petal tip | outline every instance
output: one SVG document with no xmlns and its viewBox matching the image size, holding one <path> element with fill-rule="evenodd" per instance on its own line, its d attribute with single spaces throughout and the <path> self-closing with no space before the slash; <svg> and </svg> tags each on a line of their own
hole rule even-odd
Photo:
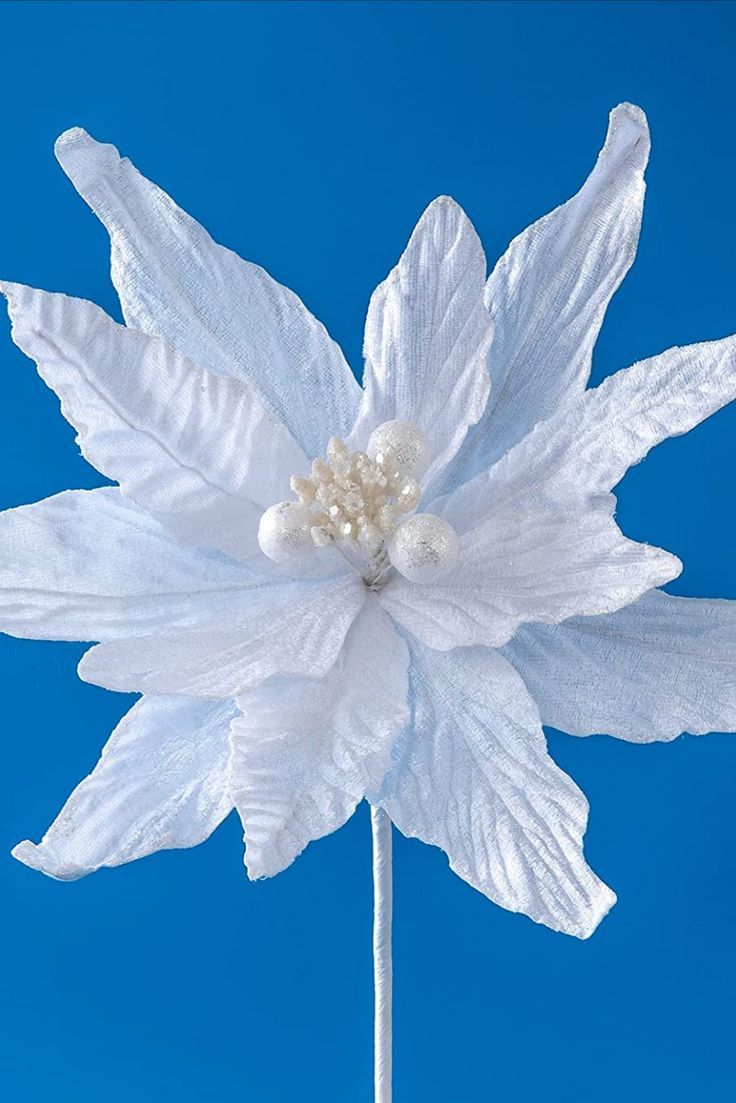
<svg viewBox="0 0 736 1103">
<path fill-rule="evenodd" d="M 482 277 L 485 282 L 486 268 L 485 256 L 479 236 L 468 215 L 457 201 L 449 195 L 444 194 L 435 198 L 424 210 L 411 236 L 409 247 L 423 235 L 429 237 L 441 253 L 449 252 L 461 243 L 463 248 L 472 250 L 477 264 L 482 270 Z"/>
<path fill-rule="evenodd" d="M 75 126 L 63 131 L 57 138 L 54 145 L 55 152 L 63 151 L 68 146 L 92 140 L 88 132 L 81 127 Z"/>
<path fill-rule="evenodd" d="M 255 856 L 251 845 L 251 854 L 249 858 L 247 850 L 243 860 L 249 882 L 258 882 L 273 878 L 286 869 L 293 861 L 282 862 L 273 856 L 261 854 Z"/>
<path fill-rule="evenodd" d="M 628 101 L 623 101 L 612 109 L 610 115 L 611 119 L 625 116 L 644 130 L 648 130 L 648 125 L 646 115 L 643 109 L 639 106 Z"/>
<path fill-rule="evenodd" d="M 77 666 L 77 673 L 79 678 L 83 681 L 88 681 L 88 670 L 92 667 L 94 662 L 93 653 L 95 649 L 94 646 L 83 654 Z"/>
<path fill-rule="evenodd" d="M 16 295 L 21 285 L 16 284 L 12 282 L 4 280 L 0 280 L 0 294 L 3 295 L 10 305 L 12 300 Z"/>
<path fill-rule="evenodd" d="M 422 219 L 435 216 L 442 216 L 453 219 L 454 221 L 465 223 L 471 225 L 467 214 L 459 203 L 452 197 L 443 193 L 430 202 L 423 214 Z"/>
<path fill-rule="evenodd" d="M 72 127 L 59 135 L 54 144 L 54 153 L 61 166 L 66 171 L 83 154 L 85 149 L 97 144 L 87 131 L 80 127 Z"/>
<path fill-rule="evenodd" d="M 609 116 L 609 124 L 605 142 L 600 154 L 600 158 L 630 158 L 639 170 L 643 171 L 647 163 L 650 150 L 650 135 L 646 115 L 640 107 L 628 102 L 623 102 L 612 109 Z"/>
<path fill-rule="evenodd" d="M 660 556 L 662 563 L 662 567 L 663 581 L 656 584 L 660 586 L 679 577 L 684 569 L 684 565 L 677 555 L 664 551 L 660 551 Z"/>
<path fill-rule="evenodd" d="M 120 691 L 117 686 L 108 683 L 113 680 L 105 676 L 104 670 L 98 669 L 98 649 L 101 645 L 93 645 L 88 651 L 84 653 L 77 666 L 77 674 L 81 681 L 97 687 L 114 691 Z"/>
<path fill-rule="evenodd" d="M 445 208 L 454 212 L 464 214 L 463 208 L 460 205 L 453 197 L 447 194 L 442 194 L 438 196 L 429 204 L 428 209 L 437 208 Z"/>
<path fill-rule="evenodd" d="M 90 869 L 64 863 L 44 844 L 34 844 L 29 840 L 23 840 L 12 849 L 11 856 L 29 868 L 42 873 L 55 880 L 62 881 L 78 880 L 91 871 Z"/>
<path fill-rule="evenodd" d="M 11 322 L 12 340 L 25 352 L 22 342 L 27 328 L 25 316 L 25 309 L 32 300 L 32 296 L 36 294 L 35 290 L 25 285 L 3 280 L 0 284 L 0 295 L 5 299 L 8 315 Z"/>
<path fill-rule="evenodd" d="M 88 187 L 100 173 L 100 168 L 117 163 L 120 158 L 118 151 L 113 145 L 101 143 L 94 139 L 87 131 L 80 127 L 74 127 L 63 132 L 57 139 L 54 146 L 54 153 L 61 167 L 76 187 Z"/>
<path fill-rule="evenodd" d="M 617 896 L 615 892 L 602 882 L 600 882 L 600 891 L 589 914 L 586 919 L 574 933 L 582 941 L 588 940 L 595 932 L 602 921 L 617 903 Z"/>
<path fill-rule="evenodd" d="M 36 845 L 27 840 L 23 840 L 16 845 L 11 851 L 11 856 L 23 864 L 33 868 L 39 868 L 39 865 L 36 854 L 37 849 Z"/>
</svg>

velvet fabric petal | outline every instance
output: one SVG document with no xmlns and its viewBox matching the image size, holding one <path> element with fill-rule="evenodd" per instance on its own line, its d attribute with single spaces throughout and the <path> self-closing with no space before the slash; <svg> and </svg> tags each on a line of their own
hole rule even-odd
<svg viewBox="0 0 736 1103">
<path fill-rule="evenodd" d="M 454 872 L 497 904 L 565 933 L 587 939 L 614 903 L 615 896 L 586 865 L 581 844 L 588 818 L 588 802 L 575 784 L 549 757 L 537 709 L 517 673 L 499 653 L 480 647 L 445 655 L 412 647 L 410 686 L 413 715 L 411 726 L 397 748 L 395 766 L 387 778 L 377 801 L 403 833 L 444 849 Z"/>
<path fill-rule="evenodd" d="M 60 880 L 74 880 L 103 867 L 117 866 L 163 849 L 191 847 L 207 839 L 233 807 L 227 787 L 229 725 L 237 710 L 233 701 L 206 702 L 177 697 L 144 697 L 129 711 L 112 734 L 95 769 L 76 788 L 38 845 L 27 840 L 16 845 L 12 855 L 28 866 Z"/>
<path fill-rule="evenodd" d="M 322 454 L 330 434 L 346 436 L 353 424 L 361 393 L 339 347 L 294 293 L 274 280 L 267 272 L 213 241 L 209 234 L 163 191 L 140 174 L 112 145 L 99 143 L 78 127 L 63 133 L 56 143 L 56 156 L 75 187 L 103 223 L 110 234 L 112 276 L 128 326 L 165 338 L 188 358 L 211 371 L 233 376 L 254 386 L 311 459 Z"/>
<path fill-rule="evenodd" d="M 506 657 L 517 669 L 538 705 L 544 723 L 576 736 L 604 733 L 635 743 L 672 740 L 684 731 L 698 735 L 713 731 L 736 731 L 736 601 L 675 597 L 654 589 L 631 606 L 605 617 L 575 617 L 557 626 L 525 625 L 503 650 Z"/>
<path fill-rule="evenodd" d="M 286 868 L 311 841 L 337 830 L 352 814 L 359 801 L 379 788 L 391 764 L 391 748 L 408 721 L 407 691 L 408 649 L 377 602 L 369 599 L 351 627 L 338 660 L 323 678 L 272 678 L 239 699 L 241 714 L 232 721 L 231 793 L 243 823 L 246 848 L 245 860 L 250 878 L 270 877 Z"/>
</svg>

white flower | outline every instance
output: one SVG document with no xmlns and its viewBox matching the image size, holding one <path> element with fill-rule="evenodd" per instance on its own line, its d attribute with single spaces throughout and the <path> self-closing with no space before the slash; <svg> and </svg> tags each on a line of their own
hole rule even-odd
<svg viewBox="0 0 736 1103">
<path fill-rule="evenodd" d="M 114 732 L 95 771 L 79 785 L 39 845 L 23 842 L 13 851 L 20 860 L 55 877 L 69 878 L 206 838 L 235 805 L 243 821 L 250 877 L 271 876 L 288 866 L 308 842 L 340 827 L 363 798 L 385 809 L 402 832 L 443 848 L 456 872 L 495 902 L 556 929 L 587 938 L 616 899 L 583 860 L 586 798 L 547 755 L 542 722 L 578 735 L 598 731 L 639 742 L 736 727 L 735 603 L 670 597 L 656 589 L 681 571 L 675 556 L 624 538 L 614 519 L 613 486 L 661 439 L 685 432 L 736 395 L 735 338 L 666 351 L 586 390 L 592 348 L 608 303 L 633 260 L 639 232 L 649 140 L 643 112 L 626 104 L 613 111 L 605 147 L 581 192 L 514 240 L 488 279 L 481 244 L 461 208 L 445 197 L 429 205 L 396 268 L 370 299 L 363 391 L 329 335 L 290 291 L 221 246 L 112 148 L 72 129 L 56 145 L 61 165 L 111 234 L 113 276 L 127 324 L 123 328 L 88 302 L 5 283 L 15 340 L 57 394 L 87 459 L 120 487 L 66 493 L 0 515 L 0 628 L 16 636 L 98 641 L 79 665 L 82 678 L 111 689 L 145 693 Z"/>
</svg>

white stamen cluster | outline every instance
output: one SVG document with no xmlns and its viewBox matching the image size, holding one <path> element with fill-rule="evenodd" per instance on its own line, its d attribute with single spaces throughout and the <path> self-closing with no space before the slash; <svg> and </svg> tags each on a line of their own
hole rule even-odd
<svg viewBox="0 0 736 1103">
<path fill-rule="evenodd" d="M 372 432 L 365 452 L 350 452 L 344 442 L 335 436 L 328 443 L 326 457 L 314 460 L 310 477 L 293 476 L 290 485 L 298 500 L 277 503 L 263 512 L 257 536 L 263 553 L 277 563 L 301 570 L 318 548 L 334 546 L 362 576 L 369 589 L 381 589 L 393 568 L 413 583 L 433 582 L 455 566 L 459 544 L 455 531 L 444 519 L 427 513 L 401 518 L 416 509 L 422 495 L 417 479 L 426 468 L 429 452 L 428 440 L 420 427 L 409 421 L 392 420 L 377 426 Z"/>
<path fill-rule="evenodd" d="M 378 452 L 373 460 L 364 452 L 350 452 L 342 440 L 334 436 L 328 442 L 326 458 L 313 460 L 311 478 L 292 477 L 291 487 L 301 504 L 311 510 L 310 534 L 314 545 L 319 548 L 342 542 L 360 545 L 372 554 L 394 530 L 399 515 L 413 511 L 419 503 L 421 491 L 417 481 L 400 473 L 395 452 L 391 447 Z"/>
</svg>

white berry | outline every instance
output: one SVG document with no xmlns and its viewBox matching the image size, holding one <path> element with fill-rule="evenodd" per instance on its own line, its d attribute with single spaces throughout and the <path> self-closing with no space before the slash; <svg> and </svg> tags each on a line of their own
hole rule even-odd
<svg viewBox="0 0 736 1103">
<path fill-rule="evenodd" d="M 404 521 L 395 529 L 388 542 L 388 551 L 391 562 L 397 571 L 410 581 L 418 583 L 431 583 L 445 575 L 456 564 L 459 547 L 458 536 L 450 524 L 443 519 L 431 514 L 424 513 L 413 516 Z"/>
<path fill-rule="evenodd" d="M 314 514 L 303 504 L 291 501 L 284 501 L 269 507 L 261 517 L 258 532 L 258 542 L 261 549 L 268 558 L 279 564 L 296 566 L 305 563 L 313 553 L 314 547 L 311 530 L 314 524 Z"/>
<path fill-rule="evenodd" d="M 429 443 L 426 435 L 420 427 L 412 422 L 399 420 L 392 420 L 381 424 L 373 430 L 369 439 L 367 450 L 369 457 L 382 466 L 381 460 L 385 456 L 388 463 L 395 466 L 395 470 L 399 475 L 417 478 L 426 470 L 430 455 Z"/>
</svg>

